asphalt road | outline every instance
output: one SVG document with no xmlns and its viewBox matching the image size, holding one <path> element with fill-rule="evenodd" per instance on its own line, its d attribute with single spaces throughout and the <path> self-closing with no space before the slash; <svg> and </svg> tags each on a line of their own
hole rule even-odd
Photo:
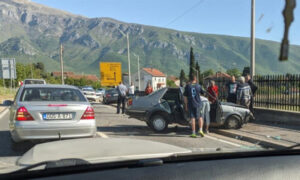
<svg viewBox="0 0 300 180">
<path fill-rule="evenodd" d="M 97 138 L 109 138 L 113 137 L 122 138 L 133 138 L 149 140 L 170 144 L 190 149 L 194 151 L 203 152 L 228 151 L 226 150 L 233 151 L 242 149 L 257 148 L 256 146 L 233 139 L 211 133 L 202 138 L 189 138 L 190 131 L 189 127 L 177 126 L 171 125 L 166 133 L 154 133 L 151 129 L 147 127 L 146 123 L 135 119 L 129 119 L 126 115 L 116 114 L 116 108 L 112 106 L 97 104 L 93 104 L 95 110 L 97 125 Z M 12 147 L 11 139 L 8 126 L 9 112 L 7 111 L 4 113 L 0 114 L 0 170 L 7 167 L 16 165 L 15 164 L 16 159 L 24 154 L 28 150 L 35 145 L 33 142 L 23 142 L 15 148 Z"/>
</svg>

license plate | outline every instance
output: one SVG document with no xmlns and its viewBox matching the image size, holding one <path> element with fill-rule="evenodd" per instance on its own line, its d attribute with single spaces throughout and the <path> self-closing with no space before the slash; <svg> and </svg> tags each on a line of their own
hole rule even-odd
<svg viewBox="0 0 300 180">
<path fill-rule="evenodd" d="M 119 95 L 117 94 L 112 95 L 115 96 L 115 97 Z"/>
<path fill-rule="evenodd" d="M 46 120 L 69 120 L 73 119 L 73 113 L 43 113 L 43 119 Z"/>
</svg>

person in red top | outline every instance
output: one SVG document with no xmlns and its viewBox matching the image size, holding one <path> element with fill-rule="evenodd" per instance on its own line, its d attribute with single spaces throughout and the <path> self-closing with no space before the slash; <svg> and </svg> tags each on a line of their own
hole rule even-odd
<svg viewBox="0 0 300 180">
<path fill-rule="evenodd" d="M 148 95 L 152 93 L 153 91 L 153 90 L 149 82 L 145 90 L 146 95 Z"/>
<path fill-rule="evenodd" d="M 207 90 L 209 94 L 208 99 L 213 105 L 216 101 L 218 97 L 218 87 L 219 86 L 215 85 L 215 81 L 211 80 L 210 83 L 210 85 Z"/>
</svg>

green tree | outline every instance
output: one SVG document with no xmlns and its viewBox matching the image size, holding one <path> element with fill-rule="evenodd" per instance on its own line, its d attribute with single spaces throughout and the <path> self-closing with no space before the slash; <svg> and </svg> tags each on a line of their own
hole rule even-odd
<svg viewBox="0 0 300 180">
<path fill-rule="evenodd" d="M 201 72 L 200 67 L 198 62 L 196 62 L 196 68 L 195 68 L 198 72 L 198 77 L 197 77 L 199 81 L 200 84 L 204 83 L 203 82 Z"/>
<path fill-rule="evenodd" d="M 241 71 L 240 73 L 239 69 L 235 68 L 231 69 L 229 69 L 227 70 L 227 74 L 228 74 L 232 76 L 238 77 L 241 76 Z"/>
<path fill-rule="evenodd" d="M 189 76 L 189 80 L 192 80 L 194 75 L 195 75 L 196 72 L 195 67 L 195 59 L 193 51 L 193 49 L 191 46 L 190 51 L 190 61 Z"/>
<path fill-rule="evenodd" d="M 251 67 L 247 66 L 245 67 L 244 68 L 242 74 L 242 76 L 247 76 L 245 75 L 250 74 L 250 68 Z"/>
<path fill-rule="evenodd" d="M 186 82 L 186 77 L 185 73 L 183 69 L 181 69 L 180 76 L 179 75 L 180 82 L 180 86 L 183 87 L 183 83 Z"/>
<path fill-rule="evenodd" d="M 174 81 L 167 79 L 167 87 L 177 87 Z"/>
<path fill-rule="evenodd" d="M 203 72 L 203 76 L 204 78 L 215 74 L 215 72 L 211 69 L 209 69 Z"/>
</svg>

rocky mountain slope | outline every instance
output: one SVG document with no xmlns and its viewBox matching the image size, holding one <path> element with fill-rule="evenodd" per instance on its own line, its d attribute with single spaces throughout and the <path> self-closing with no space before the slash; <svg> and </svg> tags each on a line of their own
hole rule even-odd
<svg viewBox="0 0 300 180">
<path fill-rule="evenodd" d="M 59 44 L 63 42 L 64 48 L 64 59 L 66 70 L 70 70 L 79 73 L 93 73 L 99 75 L 99 62 L 114 61 L 122 62 L 122 69 L 127 72 L 127 57 L 126 38 L 123 34 L 129 33 L 130 39 L 130 52 L 140 55 L 141 63 L 141 67 L 154 67 L 159 69 L 168 74 L 178 75 L 181 68 L 187 70 L 189 55 L 189 50 L 192 45 L 194 49 L 196 60 L 200 62 L 201 69 L 204 70 L 211 68 L 216 71 L 221 70 L 225 70 L 233 67 L 242 68 L 249 64 L 250 50 L 250 40 L 247 38 L 186 32 L 162 28 L 122 22 L 108 18 L 87 18 L 51 8 L 25 0 L 0 0 L 0 57 L 15 57 L 18 62 L 28 63 L 40 61 L 46 64 L 47 71 L 55 71 L 59 70 Z M 288 73 L 299 73 L 300 65 L 300 46 L 290 46 L 290 58 L 288 62 L 278 62 L 279 47 L 279 43 L 270 41 L 261 40 L 257 40 L 256 51 L 257 73 L 261 74 Z M 135 56 L 131 55 L 132 72 L 137 72 L 137 60 Z"/>
</svg>

